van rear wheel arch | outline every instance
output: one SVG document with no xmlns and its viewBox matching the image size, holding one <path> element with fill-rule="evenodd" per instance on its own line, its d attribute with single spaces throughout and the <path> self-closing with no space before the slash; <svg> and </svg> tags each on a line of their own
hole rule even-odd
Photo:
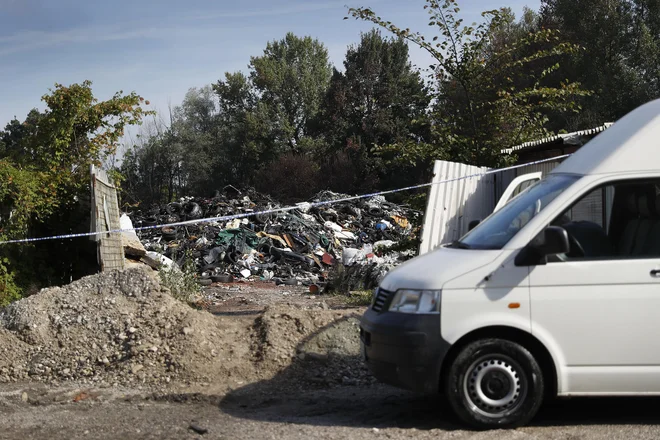
<svg viewBox="0 0 660 440">
<path fill-rule="evenodd" d="M 545 345 L 530 333 L 512 327 L 502 326 L 492 326 L 478 329 L 466 334 L 453 344 L 443 360 L 440 371 L 440 392 L 443 393 L 443 384 L 446 382 L 447 376 L 453 362 L 464 347 L 473 342 L 482 339 L 503 339 L 520 344 L 530 352 L 538 362 L 543 374 L 545 383 L 545 399 L 551 399 L 557 396 L 558 390 L 558 376 L 554 360 Z"/>
</svg>

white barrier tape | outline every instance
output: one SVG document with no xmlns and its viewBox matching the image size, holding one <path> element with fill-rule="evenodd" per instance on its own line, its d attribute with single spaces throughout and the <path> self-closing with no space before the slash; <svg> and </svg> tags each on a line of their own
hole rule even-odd
<svg viewBox="0 0 660 440">
<path fill-rule="evenodd" d="M 201 219 L 197 219 L 165 224 L 136 227 L 132 228 L 62 235 L 34 238 L 29 238 L 12 240 L 0 241 L 0 245 L 36 242 L 40 241 L 87 237 L 97 235 L 155 229 L 166 227 L 183 226 L 202 223 L 219 222 L 224 222 L 259 215 L 283 212 L 299 209 L 303 206 L 307 208 L 317 207 L 361 199 L 370 198 L 390 194 L 418 189 L 435 185 L 449 183 L 515 169 L 557 160 L 565 158 L 572 154 L 566 154 L 564 155 L 555 157 L 499 169 L 490 170 L 482 173 L 478 173 L 466 176 L 434 182 L 410 186 L 393 190 L 389 190 L 372 193 L 319 202 L 307 203 L 302 203 L 297 205 L 247 213 Z"/>
</svg>

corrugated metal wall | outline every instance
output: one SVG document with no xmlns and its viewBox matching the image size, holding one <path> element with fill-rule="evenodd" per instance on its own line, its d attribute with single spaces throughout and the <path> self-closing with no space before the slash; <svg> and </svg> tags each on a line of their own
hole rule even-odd
<svg viewBox="0 0 660 440">
<path fill-rule="evenodd" d="M 442 244 L 449 243 L 460 238 L 467 230 L 470 221 L 484 218 L 491 213 L 495 206 L 495 180 L 493 175 L 471 177 L 465 179 L 444 183 L 437 182 L 485 173 L 489 168 L 481 168 L 454 162 L 436 161 L 434 165 L 434 179 L 429 194 L 429 199 L 425 216 L 419 255 L 435 249 Z"/>
<path fill-rule="evenodd" d="M 541 171 L 544 176 L 557 166 L 561 160 L 521 167 L 507 171 L 493 173 L 485 176 L 479 176 L 446 183 L 437 182 L 488 172 L 489 168 L 482 168 L 454 162 L 442 161 L 436 161 L 434 165 L 434 176 L 426 209 L 419 252 L 420 255 L 436 249 L 442 245 L 456 240 L 468 232 L 469 221 L 476 220 L 482 220 L 491 214 L 497 202 L 512 180 L 521 175 Z"/>
</svg>

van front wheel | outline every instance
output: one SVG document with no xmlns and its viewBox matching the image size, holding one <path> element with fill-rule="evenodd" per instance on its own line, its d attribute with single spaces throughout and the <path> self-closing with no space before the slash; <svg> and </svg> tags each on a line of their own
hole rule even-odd
<svg viewBox="0 0 660 440">
<path fill-rule="evenodd" d="M 532 354 L 521 345 L 507 340 L 497 339 L 483 339 L 471 343 L 464 347 L 452 363 L 445 382 L 445 391 L 452 409 L 460 419 L 478 429 L 511 428 L 524 425 L 532 419 L 539 409 L 543 399 L 544 383 L 541 369 Z"/>
</svg>

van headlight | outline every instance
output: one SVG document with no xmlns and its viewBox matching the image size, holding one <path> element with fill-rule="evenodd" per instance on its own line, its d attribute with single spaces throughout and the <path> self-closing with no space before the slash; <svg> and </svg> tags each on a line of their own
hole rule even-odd
<svg viewBox="0 0 660 440">
<path fill-rule="evenodd" d="M 393 299 L 389 308 L 390 312 L 411 313 L 439 313 L 440 301 L 440 290 L 418 290 L 402 289 L 397 291 Z"/>
</svg>

